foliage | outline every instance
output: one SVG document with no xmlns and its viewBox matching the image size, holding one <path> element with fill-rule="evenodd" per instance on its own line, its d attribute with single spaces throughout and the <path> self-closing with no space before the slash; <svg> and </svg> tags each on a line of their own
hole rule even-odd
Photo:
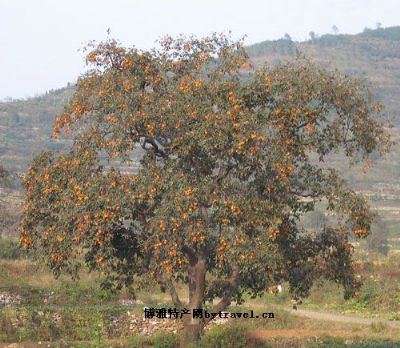
<svg viewBox="0 0 400 348">
<path fill-rule="evenodd" d="M 153 347 L 158 348 L 172 348 L 176 347 L 177 343 L 177 338 L 175 334 L 170 334 L 172 333 L 168 334 L 157 335 L 153 337 Z"/>
<path fill-rule="evenodd" d="M 18 241 L 14 241 L 13 239 L 0 238 L 0 259 L 17 259 L 22 258 L 27 256 L 27 254 L 25 250 L 21 249 L 19 244 Z"/>
<path fill-rule="evenodd" d="M 14 188 L 18 188 L 19 186 L 19 182 L 18 177 L 15 173 L 8 169 L 4 167 L 2 163 L 0 161 L 0 189 L 5 190 L 3 189 Z"/>
<path fill-rule="evenodd" d="M 377 28 L 377 30 L 368 30 L 361 35 L 369 37 L 374 38 L 381 38 L 387 40 L 400 41 L 400 27 L 396 26 L 396 27 L 381 28 Z"/>
<path fill-rule="evenodd" d="M 114 39 L 93 46 L 86 57 L 92 68 L 78 82 L 76 93 L 55 124 L 54 137 L 63 129 L 74 136 L 74 145 L 69 153 L 59 155 L 49 152 L 36 156 L 25 178 L 26 196 L 21 233 L 21 243 L 44 259 L 57 276 L 63 271 L 75 277 L 83 261 L 92 269 L 99 269 L 107 275 L 107 286 L 131 284 L 136 276 L 152 276 L 168 288 L 176 307 L 201 308 L 207 300 L 222 298 L 212 311 L 223 310 L 233 300 L 240 302 L 244 293 L 260 296 L 269 286 L 285 281 L 289 282 L 291 294 L 296 298 L 307 296 L 314 280 L 323 277 L 343 284 L 346 298 L 355 293 L 359 286 L 351 266 L 351 246 L 347 240 L 351 232 L 359 238 L 368 235 L 373 216 L 363 197 L 348 189 L 334 168 L 323 169 L 310 158 L 315 154 L 322 163 L 328 154 L 341 150 L 353 162 L 367 159 L 373 151 L 387 152 L 389 139 L 378 118 L 382 106 L 371 103 L 360 82 L 343 77 L 337 72 L 325 71 L 302 59 L 282 66 L 257 69 L 252 67 L 241 42 L 233 42 L 223 36 L 214 35 L 208 39 L 165 37 L 160 48 L 147 52 L 123 48 Z M 314 235 L 304 233 L 296 227 L 302 214 L 314 210 L 314 203 L 326 199 L 328 210 L 338 215 L 339 225 L 326 227 Z M 123 173 L 114 162 L 104 162 L 102 158 L 129 166 L 132 152 L 139 145 L 145 151 L 138 174 Z M 189 303 L 185 305 L 179 298 L 173 282 L 188 283 Z"/>
<path fill-rule="evenodd" d="M 234 348 L 247 347 L 247 329 L 236 325 L 237 326 L 217 326 L 213 328 L 203 337 L 199 343 L 199 347 L 204 348 L 212 347 L 221 348 L 236 347 Z"/>
</svg>

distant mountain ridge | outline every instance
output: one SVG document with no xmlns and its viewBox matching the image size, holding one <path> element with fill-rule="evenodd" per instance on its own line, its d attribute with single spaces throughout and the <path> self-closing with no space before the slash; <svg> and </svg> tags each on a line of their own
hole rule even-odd
<svg viewBox="0 0 400 348">
<path fill-rule="evenodd" d="M 328 34 L 320 37 L 314 37 L 308 41 L 302 42 L 294 42 L 288 39 L 261 42 L 247 47 L 248 52 L 255 64 L 275 64 L 292 59 L 298 54 L 303 54 L 318 63 L 332 68 L 336 68 L 350 75 L 366 79 L 366 83 L 370 86 L 375 99 L 385 105 L 386 111 L 395 126 L 400 126 L 400 100 L 399 96 L 400 78 L 400 26 L 370 30 L 366 30 L 362 33 L 354 35 L 341 34 L 333 35 Z M 41 96 L 22 100 L 16 100 L 0 103 L 0 162 L 9 168 L 19 171 L 24 171 L 35 154 L 45 149 L 61 149 L 64 142 L 51 139 L 52 129 L 56 115 L 60 113 L 73 94 L 74 86 L 70 86 L 49 92 Z"/>
<path fill-rule="evenodd" d="M 364 79 L 366 83 L 370 88 L 375 100 L 385 105 L 385 111 L 394 125 L 400 126 L 400 102 L 399 98 L 400 76 L 400 26 L 385 28 L 381 28 L 373 30 L 367 29 L 362 33 L 354 35 L 344 34 L 328 34 L 303 42 L 295 42 L 285 39 L 273 41 L 266 41 L 252 45 L 247 48 L 248 53 L 257 64 L 267 63 L 274 64 L 294 58 L 298 54 L 302 54 L 318 63 L 331 68 L 337 68 L 348 75 Z"/>
</svg>

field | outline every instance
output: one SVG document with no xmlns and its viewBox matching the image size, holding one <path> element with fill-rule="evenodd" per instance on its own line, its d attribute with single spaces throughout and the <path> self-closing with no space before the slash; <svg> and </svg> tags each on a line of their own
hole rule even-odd
<svg viewBox="0 0 400 348">
<path fill-rule="evenodd" d="M 101 289 L 99 283 L 100 274 L 82 273 L 80 281 L 73 281 L 63 276 L 56 280 L 44 266 L 36 264 L 18 248 L 15 240 L 2 238 L 1 242 L 0 279 L 0 345 L 5 347 L 13 343 L 12 347 L 153 347 L 173 347 L 178 337 L 179 321 L 172 319 L 144 319 L 143 314 L 144 307 L 173 307 L 168 294 L 162 292 L 156 283 L 139 281 L 131 288 L 113 292 Z M 334 284 L 323 282 L 314 287 L 311 296 L 296 310 L 292 309 L 290 297 L 285 283 L 281 293 L 275 294 L 267 293 L 261 298 L 249 299 L 241 306 L 231 305 L 227 312 L 241 312 L 253 310 L 256 314 L 264 312 L 274 313 L 274 319 L 220 319 L 208 329 L 201 342 L 202 347 L 398 347 L 400 343 L 400 254 L 391 252 L 387 257 L 356 252 L 357 271 L 364 280 L 360 298 L 343 301 L 341 289 Z M 178 290 L 184 296 L 184 287 Z"/>
</svg>

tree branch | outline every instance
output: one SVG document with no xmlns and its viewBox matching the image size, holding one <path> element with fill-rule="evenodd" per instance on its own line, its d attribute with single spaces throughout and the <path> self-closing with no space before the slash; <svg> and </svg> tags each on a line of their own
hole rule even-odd
<svg viewBox="0 0 400 348">
<path fill-rule="evenodd" d="M 290 193 L 298 196 L 304 198 L 316 198 L 321 194 L 319 193 L 314 192 L 312 193 L 306 193 L 295 191 L 290 191 Z"/>
<path fill-rule="evenodd" d="M 211 193 L 216 190 L 217 186 L 223 179 L 227 177 L 230 171 L 232 170 L 233 166 L 232 164 L 228 164 L 226 165 L 222 165 L 219 169 L 219 171 L 217 175 L 213 177 L 213 180 L 209 187 L 209 192 L 208 197 Z M 208 208 L 211 207 L 211 203 L 207 202 L 203 202 L 201 203 L 204 208 Z"/>
<path fill-rule="evenodd" d="M 176 308 L 183 308 L 184 306 L 184 305 L 180 299 L 175 287 L 173 283 L 172 279 L 169 278 L 165 280 L 165 282 L 169 290 L 171 297 L 172 300 Z"/>
<path fill-rule="evenodd" d="M 197 262 L 194 267 L 195 286 L 193 290 L 192 297 L 190 301 L 190 306 L 193 308 L 200 308 L 202 305 L 204 297 L 206 281 L 206 261 L 204 253 L 201 251 Z"/>
<path fill-rule="evenodd" d="M 168 154 L 163 150 L 159 147 L 155 140 L 146 136 L 142 145 L 141 145 L 144 150 L 147 150 L 146 145 L 147 143 L 151 145 L 157 157 L 168 158 Z"/>
<path fill-rule="evenodd" d="M 190 246 L 184 245 L 181 248 L 181 249 L 184 253 L 188 255 L 189 261 L 189 262 L 194 264 L 195 263 L 197 262 L 197 257 L 195 252 L 194 249 L 189 247 Z"/>
<path fill-rule="evenodd" d="M 222 298 L 210 311 L 214 313 L 216 312 L 223 311 L 231 302 L 232 297 L 238 286 L 239 282 L 239 269 L 238 265 L 234 265 L 233 268 L 232 275 L 230 279 L 225 281 L 225 283 L 227 286 L 225 293 Z M 204 328 L 212 319 L 213 318 L 206 318 L 202 324 Z"/>
</svg>

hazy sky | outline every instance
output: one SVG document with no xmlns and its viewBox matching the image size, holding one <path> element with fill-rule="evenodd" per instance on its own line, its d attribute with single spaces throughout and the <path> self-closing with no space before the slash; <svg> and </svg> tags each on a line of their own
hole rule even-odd
<svg viewBox="0 0 400 348">
<path fill-rule="evenodd" d="M 332 26 L 336 25 L 341 33 L 359 33 L 366 27 L 375 28 L 377 22 L 381 22 L 384 27 L 400 24 L 399 14 L 400 0 L 246 0 L 242 1 L 230 0 L 35 0 L 0 0 L 0 100 L 6 97 L 21 98 L 43 93 L 47 90 L 65 86 L 69 82 L 73 82 L 85 70 L 83 53 L 77 51 L 90 40 L 104 40 L 107 28 L 111 28 L 111 36 L 118 39 L 126 46 L 134 46 L 145 49 L 153 46 L 155 40 L 166 34 L 175 35 L 182 33 L 204 36 L 214 32 L 227 32 L 231 29 L 234 39 L 247 34 L 246 44 L 280 38 L 288 32 L 294 40 L 304 40 L 311 30 L 319 34 L 330 33 Z"/>
</svg>

